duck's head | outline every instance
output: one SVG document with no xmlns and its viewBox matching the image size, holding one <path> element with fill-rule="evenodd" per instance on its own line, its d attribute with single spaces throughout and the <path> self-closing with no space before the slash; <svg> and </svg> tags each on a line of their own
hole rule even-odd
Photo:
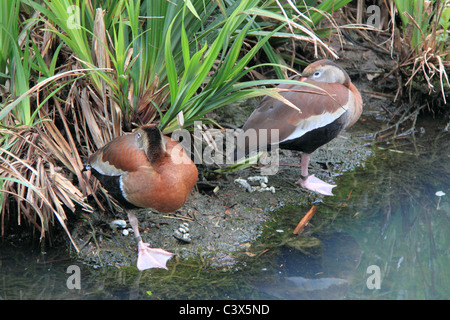
<svg viewBox="0 0 450 320">
<path fill-rule="evenodd" d="M 341 67 L 330 60 L 324 59 L 315 62 L 307 66 L 303 71 L 302 76 L 309 79 L 321 82 L 330 83 L 339 83 L 347 87 L 348 87 L 351 81 L 346 71 Z"/>
<path fill-rule="evenodd" d="M 136 132 L 137 145 L 139 149 L 143 150 L 146 154 L 150 162 L 154 161 L 160 158 L 162 154 L 166 151 L 165 140 L 163 137 L 161 132 L 157 126 L 153 124 L 149 125 L 146 125 L 139 128 Z"/>
</svg>

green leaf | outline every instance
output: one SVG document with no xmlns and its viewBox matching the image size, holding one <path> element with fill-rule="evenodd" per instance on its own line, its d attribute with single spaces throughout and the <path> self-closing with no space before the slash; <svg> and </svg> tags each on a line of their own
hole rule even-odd
<svg viewBox="0 0 450 320">
<path fill-rule="evenodd" d="M 170 25 L 168 29 L 165 40 L 165 47 L 164 54 L 165 58 L 166 70 L 169 86 L 170 91 L 171 103 L 173 105 L 176 99 L 178 91 L 178 84 L 177 73 L 173 56 L 171 44 L 171 35 L 172 27 L 175 21 L 174 19 Z"/>
<path fill-rule="evenodd" d="M 190 0 L 184 0 L 186 5 L 193 15 L 199 20 L 201 20 L 196 10 L 195 9 L 195 8 Z"/>
</svg>

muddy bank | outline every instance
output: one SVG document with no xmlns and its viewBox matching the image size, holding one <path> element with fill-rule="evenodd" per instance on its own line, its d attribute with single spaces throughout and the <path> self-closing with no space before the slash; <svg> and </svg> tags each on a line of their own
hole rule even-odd
<svg viewBox="0 0 450 320">
<path fill-rule="evenodd" d="M 174 213 L 165 215 L 147 210 L 142 210 L 137 213 L 143 239 L 154 247 L 160 247 L 177 254 L 174 259 L 188 259 L 194 257 L 204 259 L 208 265 L 222 267 L 232 266 L 241 255 L 251 254 L 252 243 L 259 238 L 272 218 L 271 212 L 281 207 L 289 205 L 308 207 L 321 200 L 323 196 L 306 191 L 295 184 L 300 175 L 300 153 L 281 149 L 279 157 L 280 163 L 276 174 L 268 176 L 264 191 L 249 192 L 240 184 L 234 181 L 239 178 L 246 180 L 250 177 L 260 176 L 260 169 L 253 167 L 230 173 L 218 173 L 214 171 L 216 167 L 199 166 L 199 182 L 197 187 L 192 193 L 184 207 Z M 365 103 L 362 117 L 354 126 L 327 145 L 319 149 L 312 155 L 310 172 L 324 180 L 338 185 L 334 190 L 339 190 L 339 180 L 340 176 L 363 164 L 372 152 L 367 139 L 371 139 L 374 133 L 387 126 L 386 109 L 393 105 L 391 94 L 375 94 L 383 88 L 374 88 L 376 80 L 388 71 L 392 64 L 387 56 L 378 56 L 369 50 L 361 48 L 354 48 L 345 52 L 345 58 L 338 61 L 349 73 L 354 84 L 359 88 Z M 127 222 L 125 229 L 128 235 L 123 235 L 124 229 L 110 225 L 114 219 L 126 219 L 126 214 L 95 213 L 76 225 L 71 235 L 82 249 L 78 257 L 81 261 L 96 265 L 134 266 L 137 258 L 136 245 L 131 228 Z M 239 128 L 257 105 L 258 100 L 231 105 L 218 111 L 214 116 L 220 125 Z M 388 91 L 394 79 L 382 87 Z M 299 214 L 299 220 L 303 217 L 304 212 Z M 253 182 L 255 186 L 260 186 L 259 182 Z"/>
<path fill-rule="evenodd" d="M 259 238 L 267 223 L 271 218 L 271 211 L 286 205 L 307 206 L 320 200 L 323 196 L 308 192 L 295 184 L 300 175 L 300 153 L 282 150 L 277 174 L 267 176 L 266 185 L 251 192 L 235 180 L 239 178 L 248 182 L 257 189 L 262 185 L 260 181 L 251 182 L 251 178 L 260 176 L 259 168 L 254 167 L 230 173 L 217 173 L 210 167 L 199 166 L 200 173 L 198 187 L 193 191 L 184 207 L 172 214 L 163 214 L 147 210 L 140 210 L 136 213 L 140 223 L 142 238 L 154 247 L 160 247 L 177 254 L 175 259 L 187 259 L 195 256 L 207 260 L 211 266 L 232 266 L 240 255 L 248 253 L 254 241 Z M 94 265 L 134 266 L 137 258 L 136 245 L 131 228 L 124 214 L 96 213 L 85 215 L 72 231 L 72 236 L 81 250 L 78 257 L 81 261 Z M 345 132 L 335 140 L 315 152 L 313 156 L 311 173 L 331 183 L 337 183 L 340 175 L 359 166 L 372 152 L 361 144 L 365 142 L 359 138 L 357 133 Z M 117 224 L 112 224 L 113 220 L 125 220 L 126 224 L 125 228 Z"/>
</svg>

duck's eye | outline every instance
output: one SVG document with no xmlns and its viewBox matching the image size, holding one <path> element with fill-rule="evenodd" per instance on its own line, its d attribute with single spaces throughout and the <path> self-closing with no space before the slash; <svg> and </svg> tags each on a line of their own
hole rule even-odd
<svg viewBox="0 0 450 320">
<path fill-rule="evenodd" d="M 316 77 L 320 77 L 321 73 L 320 71 L 315 71 L 317 72 L 314 72 L 313 76 Z"/>
</svg>

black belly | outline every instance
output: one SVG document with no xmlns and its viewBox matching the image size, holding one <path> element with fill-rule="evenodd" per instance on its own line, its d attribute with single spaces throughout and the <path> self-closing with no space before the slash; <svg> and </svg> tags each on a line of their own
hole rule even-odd
<svg viewBox="0 0 450 320">
<path fill-rule="evenodd" d="M 114 199 L 118 201 L 124 208 L 129 209 L 139 208 L 127 201 L 122 192 L 120 188 L 120 176 L 111 176 L 103 175 L 93 168 L 91 170 L 95 177 L 99 180 L 102 185 Z"/>
<path fill-rule="evenodd" d="M 343 125 L 339 118 L 333 122 L 323 127 L 318 128 L 311 131 L 298 138 L 286 141 L 279 144 L 279 147 L 282 149 L 301 151 L 305 153 L 311 153 L 321 146 L 327 143 L 336 137 L 343 128 Z"/>
</svg>

